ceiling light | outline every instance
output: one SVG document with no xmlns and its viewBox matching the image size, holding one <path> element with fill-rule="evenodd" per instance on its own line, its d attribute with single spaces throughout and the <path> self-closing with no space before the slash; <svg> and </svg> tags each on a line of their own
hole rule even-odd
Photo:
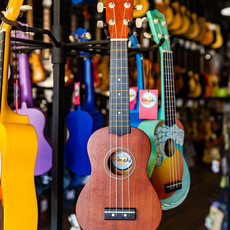
<svg viewBox="0 0 230 230">
<path fill-rule="evenodd" d="M 230 16 L 230 1 L 227 1 L 224 5 L 222 11 L 221 9 L 221 14 L 224 16 Z"/>
</svg>

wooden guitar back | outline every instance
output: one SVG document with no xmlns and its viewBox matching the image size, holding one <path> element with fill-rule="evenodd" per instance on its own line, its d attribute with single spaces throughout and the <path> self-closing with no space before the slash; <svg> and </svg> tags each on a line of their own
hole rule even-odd
<svg viewBox="0 0 230 230">
<path fill-rule="evenodd" d="M 91 137 L 88 143 L 88 151 L 91 163 L 92 171 L 91 177 L 80 195 L 77 202 L 76 211 L 77 217 L 80 224 L 81 228 L 85 230 L 106 229 L 138 230 L 142 229 L 149 230 L 157 229 L 161 219 L 161 207 L 159 199 L 147 176 L 146 170 L 151 148 L 150 140 L 144 132 L 136 128 L 131 127 L 131 134 L 127 134 L 120 137 L 113 134 L 109 134 L 109 128 L 105 127 L 95 132 Z M 112 173 L 109 168 L 109 157 L 115 150 L 117 146 L 120 151 L 128 153 L 132 160 L 132 165 L 128 174 L 122 175 L 127 179 L 121 179 L 122 176 L 118 176 L 116 180 L 116 174 Z M 136 220 L 104 220 L 104 208 L 122 208 L 126 209 L 133 208 L 136 210 Z"/>
</svg>

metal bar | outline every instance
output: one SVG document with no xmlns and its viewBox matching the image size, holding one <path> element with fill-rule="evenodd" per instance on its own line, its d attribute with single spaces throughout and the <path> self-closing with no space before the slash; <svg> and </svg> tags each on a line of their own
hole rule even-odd
<svg viewBox="0 0 230 230">
<path fill-rule="evenodd" d="M 64 91 L 65 83 L 64 85 L 65 67 L 66 57 L 64 49 L 60 46 L 52 47 L 52 60 L 54 71 L 53 73 L 54 77 L 53 100 L 53 108 L 52 115 L 53 113 L 52 130 L 52 137 L 53 157 L 52 174 L 53 182 L 52 180 L 51 197 L 51 230 L 63 230 L 63 183 L 64 145 Z M 65 24 L 65 6 L 64 7 L 65 1 L 61 0 L 54 0 L 53 3 L 53 23 L 52 30 L 53 34 L 57 40 L 61 44 L 64 40 L 64 34 L 67 34 L 64 32 Z"/>
<path fill-rule="evenodd" d="M 13 42 L 21 42 L 31 44 L 45 46 L 49 46 L 51 49 L 52 45 L 53 44 L 49 43 L 35 40 L 30 40 L 18 38 L 12 37 L 9 39 Z"/>
</svg>

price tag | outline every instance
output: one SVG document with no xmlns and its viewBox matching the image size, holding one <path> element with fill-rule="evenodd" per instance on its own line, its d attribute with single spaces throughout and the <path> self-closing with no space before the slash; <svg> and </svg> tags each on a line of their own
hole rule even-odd
<svg viewBox="0 0 230 230">
<path fill-rule="evenodd" d="M 158 115 L 158 90 L 140 90 L 139 93 L 139 118 L 142 119 L 157 119 Z"/>
<path fill-rule="evenodd" d="M 130 87 L 129 90 L 130 104 L 130 110 L 134 110 L 136 104 L 138 91 L 138 87 Z"/>
<path fill-rule="evenodd" d="M 74 105 L 79 105 L 80 103 L 80 82 L 75 82 L 74 85 Z"/>
</svg>

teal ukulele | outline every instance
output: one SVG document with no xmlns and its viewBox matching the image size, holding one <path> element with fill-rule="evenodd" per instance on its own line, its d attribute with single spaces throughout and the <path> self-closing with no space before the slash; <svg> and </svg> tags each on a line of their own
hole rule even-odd
<svg viewBox="0 0 230 230">
<path fill-rule="evenodd" d="M 147 16 L 155 43 L 159 43 L 162 37 L 166 41 L 159 47 L 161 56 L 161 108 L 159 112 L 158 120 L 154 121 L 150 120 L 143 121 L 139 126 L 139 128 L 146 132 L 150 137 L 152 144 L 152 150 L 150 159 L 148 165 L 148 174 L 151 179 L 151 181 L 156 190 L 161 201 L 162 209 L 165 210 L 171 209 L 181 204 L 187 196 L 190 186 L 190 176 L 188 168 L 183 156 L 184 129 L 180 121 L 176 120 L 176 104 L 174 84 L 173 58 L 173 54 L 170 47 L 170 42 L 168 32 L 164 15 L 155 10 L 153 11 L 148 11 Z"/>
</svg>

